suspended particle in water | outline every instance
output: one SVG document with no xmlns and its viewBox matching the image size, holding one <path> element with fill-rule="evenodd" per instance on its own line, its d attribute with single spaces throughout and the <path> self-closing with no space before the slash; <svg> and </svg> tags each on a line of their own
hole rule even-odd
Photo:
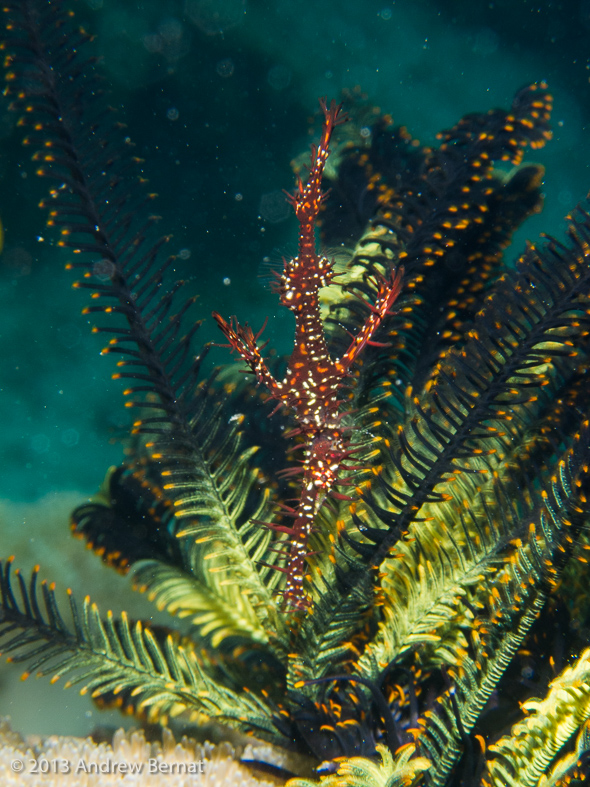
<svg viewBox="0 0 590 787">
<path fill-rule="evenodd" d="M 493 54 L 497 51 L 499 44 L 499 39 L 497 34 L 491 29 L 486 27 L 482 27 L 475 33 L 474 42 L 471 50 L 478 55 L 489 56 Z"/>
<path fill-rule="evenodd" d="M 115 266 L 113 262 L 106 258 L 102 258 L 94 263 L 92 267 L 92 273 L 98 280 L 103 282 L 111 279 L 115 272 Z"/>
<path fill-rule="evenodd" d="M 27 276 L 31 273 L 33 260 L 32 255 L 22 247 L 18 246 L 14 246 L 4 251 L 0 259 L 0 265 L 3 270 L 7 272 L 9 276 L 16 278 Z"/>
<path fill-rule="evenodd" d="M 167 17 L 160 22 L 158 29 L 158 36 L 161 41 L 161 51 L 164 56 L 169 62 L 174 63 L 186 55 L 190 49 L 190 29 L 179 20 L 173 17 Z"/>
<path fill-rule="evenodd" d="M 158 34 L 150 33 L 152 34 L 147 34 L 142 38 L 142 42 L 145 48 L 149 53 L 153 54 L 158 53 L 162 51 L 163 45 L 162 37 Z"/>
<path fill-rule="evenodd" d="M 61 435 L 61 442 L 67 447 L 72 447 L 76 446 L 79 442 L 79 435 L 78 431 L 72 428 L 70 428 L 63 431 Z"/>
<path fill-rule="evenodd" d="M 168 119 L 172 121 L 176 121 L 179 117 L 179 111 L 177 108 L 173 107 L 169 109 L 168 108 L 166 115 Z"/>
<path fill-rule="evenodd" d="M 270 69 L 267 76 L 267 81 L 270 86 L 277 91 L 282 91 L 290 84 L 292 76 L 291 70 L 287 67 L 281 64 L 278 64 Z"/>
<path fill-rule="evenodd" d="M 182 24 L 177 18 L 170 17 L 161 21 L 159 25 L 158 32 L 164 41 L 168 44 L 177 42 L 182 38 L 183 32 L 183 28 Z"/>
<path fill-rule="evenodd" d="M 243 22 L 246 11 L 246 0 L 185 0 L 185 11 L 187 18 L 208 35 L 219 35 Z"/>
<path fill-rule="evenodd" d="M 44 434 L 40 433 L 35 435 L 31 438 L 30 443 L 33 452 L 38 453 L 44 453 L 48 452 L 51 444 L 49 437 Z"/>
<path fill-rule="evenodd" d="M 216 65 L 216 71 L 218 75 L 224 78 L 227 78 L 232 76 L 234 72 L 234 63 L 231 58 L 226 58 L 219 61 Z"/>
<path fill-rule="evenodd" d="M 261 195 L 259 206 L 259 213 L 262 218 L 272 224 L 277 224 L 287 219 L 291 213 L 291 208 L 283 192 L 279 190 L 275 190 Z"/>
</svg>

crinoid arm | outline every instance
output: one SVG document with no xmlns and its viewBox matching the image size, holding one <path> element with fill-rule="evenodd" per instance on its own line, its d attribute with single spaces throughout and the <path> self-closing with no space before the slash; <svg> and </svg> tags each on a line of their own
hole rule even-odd
<svg viewBox="0 0 590 787">
<path fill-rule="evenodd" d="M 80 610 L 69 590 L 70 621 L 66 622 L 57 605 L 54 586 L 43 582 L 38 586 L 38 568 L 34 569 L 28 584 L 18 570 L 14 572 L 18 589 L 13 587 L 10 561 L 0 564 L 0 593 L 1 597 L 0 632 L 3 653 L 9 655 L 12 662 L 29 664 L 27 674 L 50 675 L 52 683 L 65 678 L 66 686 L 79 685 L 82 693 L 90 693 L 92 697 L 119 696 L 138 714 L 143 714 L 150 720 L 166 723 L 167 718 L 187 711 L 194 714 L 216 715 L 228 712 L 236 717 L 248 718 L 260 733 L 273 731 L 272 715 L 247 693 L 215 688 L 214 664 L 207 664 L 189 643 L 184 644 L 167 632 L 146 627 L 139 621 L 133 622 L 124 614 L 117 619 L 110 613 L 102 620 L 96 606 L 86 597 Z M 221 708 L 220 701 L 225 703 L 225 712 Z"/>
</svg>

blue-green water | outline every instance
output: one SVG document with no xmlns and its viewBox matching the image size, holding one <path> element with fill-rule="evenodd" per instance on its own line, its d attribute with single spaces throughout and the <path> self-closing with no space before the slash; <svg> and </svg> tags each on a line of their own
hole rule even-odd
<svg viewBox="0 0 590 787">
<path fill-rule="evenodd" d="M 94 34 L 110 97 L 145 163 L 143 170 L 160 197 L 155 206 L 162 233 L 173 233 L 170 250 L 182 254 L 176 270 L 201 296 L 194 315 L 208 318 L 213 308 L 259 325 L 266 315 L 276 316 L 276 299 L 256 277 L 262 259 L 293 249 L 295 226 L 277 201 L 277 192 L 293 185 L 290 160 L 308 145 L 308 120 L 320 96 L 338 97 L 342 89 L 357 85 L 423 142 L 433 142 L 436 131 L 452 125 L 463 113 L 508 105 L 516 89 L 528 82 L 547 78 L 555 97 L 554 140 L 533 158 L 546 164 L 546 209 L 520 232 L 517 246 L 543 229 L 559 234 L 562 216 L 582 198 L 590 186 L 588 113 L 590 20 L 589 4 L 466 3 L 392 2 L 256 2 L 252 0 L 191 0 L 180 2 L 92 0 L 73 4 L 81 21 Z M 2 190 L 0 208 L 7 240 L 0 260 L 0 330 L 2 338 L 1 446 L 1 497 L 31 500 L 55 489 L 93 490 L 107 465 L 118 459 L 121 450 L 110 442 L 128 422 L 115 386 L 109 381 L 112 360 L 99 357 L 101 342 L 89 334 L 89 320 L 80 316 L 86 297 L 69 289 L 74 277 L 63 270 L 67 257 L 50 245 L 54 236 L 44 230 L 44 215 L 35 207 L 47 184 L 37 180 L 13 128 L 15 118 L 3 103 L 0 112 Z M 288 346 L 289 321 L 280 314 L 267 335 L 282 347 Z M 209 338 L 214 334 L 209 324 L 202 332 Z"/>
</svg>

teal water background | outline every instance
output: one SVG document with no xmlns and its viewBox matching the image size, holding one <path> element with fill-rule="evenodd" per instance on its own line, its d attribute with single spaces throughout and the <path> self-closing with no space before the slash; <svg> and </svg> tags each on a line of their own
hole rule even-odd
<svg viewBox="0 0 590 787">
<path fill-rule="evenodd" d="M 154 210 L 162 216 L 158 231 L 174 234 L 168 249 L 180 255 L 176 273 L 201 295 L 194 316 L 209 318 L 211 308 L 259 326 L 267 315 L 271 318 L 267 339 L 287 349 L 291 324 L 256 274 L 263 259 L 293 252 L 297 227 L 282 204 L 281 189 L 293 187 L 290 160 L 309 145 L 309 120 L 320 96 L 338 97 L 342 89 L 358 86 L 424 143 L 434 142 L 434 133 L 455 123 L 465 112 L 509 105 L 515 91 L 527 82 L 546 78 L 555 97 L 554 139 L 546 148 L 527 157 L 547 165 L 545 213 L 529 221 L 516 246 L 543 230 L 559 234 L 563 215 L 584 197 L 590 185 L 589 111 L 590 3 L 491 3 L 367 2 L 219 0 L 167 1 L 93 0 L 73 5 L 81 22 L 94 34 L 110 94 L 109 102 L 118 108 L 152 189 L 160 195 Z M 102 340 L 89 334 L 89 320 L 80 316 L 86 293 L 71 292 L 72 274 L 63 270 L 68 257 L 50 244 L 56 237 L 44 229 L 44 214 L 35 207 L 48 186 L 34 177 L 28 151 L 20 149 L 12 115 L 0 104 L 0 174 L 0 214 L 5 226 L 5 248 L 0 260 L 0 327 L 2 355 L 0 498 L 32 500 L 56 489 L 93 490 L 108 465 L 120 457 L 120 446 L 110 443 L 129 421 L 116 388 L 110 381 L 112 359 L 98 357 Z M 214 337 L 210 321 L 201 334 Z"/>
<path fill-rule="evenodd" d="M 590 185 L 589 102 L 590 3 L 430 2 L 313 2 L 237 0 L 135 1 L 94 0 L 72 4 L 81 22 L 94 34 L 112 104 L 118 107 L 152 190 L 160 195 L 153 209 L 163 217 L 157 230 L 174 236 L 168 248 L 179 255 L 176 273 L 201 295 L 194 315 L 209 319 L 202 335 L 212 338 L 211 308 L 259 326 L 267 315 L 271 318 L 267 339 L 287 349 L 291 324 L 257 275 L 263 257 L 279 258 L 295 249 L 296 225 L 282 204 L 281 190 L 294 185 L 289 162 L 309 145 L 309 120 L 320 96 L 338 97 L 342 89 L 360 85 L 369 97 L 426 144 L 434 141 L 434 133 L 455 123 L 463 113 L 508 105 L 517 89 L 530 81 L 546 78 L 555 97 L 554 138 L 545 149 L 526 156 L 547 165 L 545 213 L 528 222 L 515 247 L 544 231 L 560 234 L 564 214 L 584 197 Z M 74 275 L 63 271 L 68 257 L 50 244 L 56 237 L 45 230 L 43 212 L 35 207 L 49 184 L 38 180 L 13 128 L 16 117 L 0 104 L 0 214 L 5 226 L 5 249 L 0 258 L 0 332 L 2 345 L 0 498 L 31 500 L 55 489 L 93 490 L 108 465 L 120 457 L 120 446 L 109 443 L 129 422 L 116 386 L 110 382 L 113 360 L 99 357 L 102 340 L 89 334 L 89 320 L 80 316 L 87 294 L 70 290 Z"/>
</svg>

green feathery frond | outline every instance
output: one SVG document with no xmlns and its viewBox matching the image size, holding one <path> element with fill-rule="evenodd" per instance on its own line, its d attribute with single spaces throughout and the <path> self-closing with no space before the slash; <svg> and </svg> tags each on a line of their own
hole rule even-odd
<svg viewBox="0 0 590 787">
<path fill-rule="evenodd" d="M 454 493 L 447 479 L 482 458 L 491 471 L 507 451 L 498 451 L 497 441 L 507 444 L 513 437 L 511 430 L 501 431 L 496 424 L 502 424 L 506 412 L 536 401 L 539 395 L 530 389 L 552 383 L 554 365 L 580 351 L 572 348 L 587 331 L 588 287 L 590 272 L 585 249 L 587 229 L 571 224 L 569 232 L 572 244 L 567 256 L 560 258 L 559 249 L 551 247 L 544 257 L 533 253 L 523 261 L 516 279 L 506 273 L 470 330 L 466 343 L 448 354 L 431 387 L 421 395 L 414 393 L 414 410 L 398 433 L 396 451 L 391 451 L 390 459 L 395 471 L 375 493 L 364 495 L 364 503 L 387 524 L 389 531 L 375 536 L 378 546 L 373 559 L 378 565 L 401 532 L 408 528 L 428 504 L 444 502 Z M 381 488 L 387 505 L 381 500 Z"/>
<path fill-rule="evenodd" d="M 52 674 L 52 683 L 67 676 L 66 686 L 83 684 L 81 691 L 97 698 L 106 694 L 129 693 L 138 709 L 146 711 L 151 720 L 163 719 L 188 711 L 219 715 L 231 723 L 250 725 L 261 733 L 271 733 L 274 729 L 271 710 L 254 695 L 221 686 L 206 669 L 190 643 L 183 644 L 169 634 L 160 636 L 139 621 L 132 623 L 124 613 L 117 621 L 110 612 L 105 621 L 101 619 L 98 609 L 86 596 L 80 613 L 70 591 L 71 625 L 65 622 L 57 606 L 54 587 L 41 582 L 42 604 L 38 600 L 37 569 L 32 573 L 28 587 L 19 571 L 15 572 L 18 584 L 19 601 L 12 586 L 11 562 L 0 565 L 0 587 L 2 606 L 0 617 L 0 635 L 3 641 L 3 652 L 11 655 L 11 661 L 18 663 L 27 662 L 30 671 L 39 675 Z"/>
<path fill-rule="evenodd" d="M 471 646 L 475 653 L 474 657 L 466 651 L 455 653 L 455 662 L 449 670 L 454 686 L 437 701 L 438 708 L 428 712 L 429 724 L 420 740 L 437 765 L 432 775 L 432 783 L 439 786 L 445 783 L 466 737 L 475 725 L 485 703 L 541 610 L 550 589 L 556 585 L 568 555 L 590 511 L 584 490 L 587 482 L 590 447 L 590 428 L 586 420 L 585 427 L 557 463 L 560 474 L 552 479 L 547 490 L 540 489 L 534 509 L 523 513 L 524 522 L 528 523 L 528 537 L 513 541 L 516 550 L 507 554 L 491 585 L 488 580 L 478 584 L 471 602 L 477 607 L 486 609 L 474 630 L 478 636 Z"/>
<path fill-rule="evenodd" d="M 140 411 L 131 432 L 143 438 L 143 447 L 134 460 L 140 470 L 149 462 L 147 478 L 174 507 L 176 514 L 176 536 L 198 544 L 199 558 L 191 561 L 190 572 L 198 565 L 207 567 L 196 580 L 208 587 L 211 572 L 224 572 L 224 581 L 236 583 L 250 596 L 263 625 L 281 626 L 273 593 L 279 578 L 278 572 L 260 566 L 271 559 L 268 550 L 272 534 L 267 530 L 247 524 L 250 518 L 268 518 L 267 493 L 256 489 L 258 472 L 251 460 L 257 448 L 243 446 L 238 424 L 224 410 L 223 395 L 211 406 L 212 379 L 196 383 L 208 347 L 195 354 L 193 343 L 200 322 L 192 320 L 185 335 L 180 333 L 195 297 L 188 298 L 173 311 L 180 282 L 171 283 L 163 298 L 160 290 L 173 258 L 160 262 L 161 240 L 146 249 L 145 228 L 134 229 L 131 212 L 151 198 L 135 178 L 111 171 L 122 156 L 104 119 L 96 121 L 92 105 L 85 113 L 87 98 L 78 94 L 77 77 L 91 68 L 81 53 L 64 45 L 63 12 L 58 4 L 45 9 L 26 0 L 13 11 L 9 82 L 15 87 L 17 109 L 26 110 L 26 125 L 32 128 L 27 144 L 39 144 L 40 175 L 61 180 L 63 187 L 52 192 L 46 206 L 50 211 L 50 225 L 61 228 L 61 245 L 74 250 L 76 261 L 68 265 L 85 273 L 76 286 L 93 290 L 92 304 L 84 313 L 107 315 L 113 323 L 95 329 L 114 337 L 103 352 L 119 358 L 116 377 L 129 381 L 126 406 Z M 108 168 L 87 149 L 86 139 L 102 134 L 106 139 L 103 155 L 110 155 Z M 225 582 L 215 580 L 210 588 L 228 606 L 234 602 L 232 590 L 224 597 Z M 105 200 L 102 194 L 106 188 L 115 193 Z M 95 269 L 97 258 L 102 260 L 100 272 Z M 68 123 L 71 114 L 80 122 Z M 80 32 L 82 44 L 89 37 Z"/>
<path fill-rule="evenodd" d="M 492 785 L 515 787 L 548 787 L 564 776 L 590 748 L 590 743 L 588 726 L 590 717 L 590 649 L 586 649 L 576 661 L 551 682 L 547 696 L 541 700 L 529 700 L 522 705 L 526 717 L 513 727 L 510 734 L 503 737 L 489 748 L 491 756 L 487 763 Z M 549 766 L 565 745 L 579 730 L 575 750 L 561 757 L 548 772 Z"/>
<path fill-rule="evenodd" d="M 262 626 L 246 596 L 242 594 L 238 585 L 232 583 L 223 589 L 219 588 L 220 581 L 212 578 L 207 585 L 179 569 L 156 561 L 150 561 L 141 564 L 134 575 L 134 586 L 147 594 L 148 599 L 155 603 L 156 607 L 182 619 L 188 619 L 199 638 L 207 639 L 213 649 L 218 648 L 226 638 L 243 639 L 262 644 L 268 644 L 269 634 Z"/>
<path fill-rule="evenodd" d="M 548 773 L 541 776 L 538 782 L 538 787 L 565 787 L 572 782 L 571 777 L 575 777 L 578 767 L 583 761 L 587 759 L 590 752 L 590 720 L 587 720 L 582 726 L 575 742 L 574 750 L 558 758 L 551 767 Z"/>
<path fill-rule="evenodd" d="M 377 751 L 382 763 L 367 758 L 355 757 L 345 761 L 339 765 L 336 773 L 324 777 L 317 781 L 305 779 L 292 779 L 288 781 L 286 787 L 350 787 L 411 787 L 420 781 L 421 774 L 428 770 L 431 764 L 427 758 L 415 756 L 415 746 L 408 744 L 394 756 L 385 746 L 377 745 Z"/>
<path fill-rule="evenodd" d="M 264 618 L 275 613 L 271 590 L 276 572 L 259 572 L 255 564 L 268 545 L 270 534 L 241 527 L 248 504 L 254 517 L 265 510 L 266 495 L 252 493 L 258 472 L 251 462 L 255 447 L 241 447 L 238 426 L 224 414 L 222 402 L 212 408 L 210 400 L 212 380 L 197 382 L 208 347 L 195 352 L 194 339 L 201 322 L 191 320 L 184 336 L 181 332 L 196 296 L 175 305 L 182 282 L 171 282 L 162 298 L 162 284 L 174 259 L 161 260 L 160 251 L 167 237 L 147 245 L 147 227 L 135 227 L 132 218 L 152 197 L 127 168 L 134 162 L 127 156 L 123 174 L 113 171 L 123 156 L 105 119 L 97 119 L 86 95 L 102 90 L 94 74 L 94 61 L 85 59 L 83 45 L 90 38 L 81 31 L 79 50 L 64 43 L 64 11 L 59 3 L 47 7 L 25 0 L 10 9 L 13 21 L 7 43 L 12 52 L 6 57 L 16 108 L 23 112 L 30 132 L 27 143 L 42 148 L 34 157 L 39 163 L 38 175 L 61 181 L 63 187 L 53 190 L 45 206 L 50 212 L 49 225 L 60 228 L 62 247 L 74 250 L 74 261 L 68 267 L 83 271 L 83 277 L 75 286 L 93 291 L 91 304 L 84 313 L 108 316 L 109 324 L 96 326 L 95 330 L 113 337 L 102 353 L 118 357 L 116 378 L 128 381 L 126 407 L 142 411 L 132 426 L 132 434 L 144 436 L 145 446 L 137 462 L 150 460 L 150 482 L 157 484 L 175 507 L 179 518 L 186 518 L 185 532 L 197 539 L 200 526 L 229 552 L 221 567 L 220 550 L 210 545 L 217 571 L 236 572 L 235 580 L 250 589 Z M 105 137 L 102 153 L 108 158 L 108 166 L 87 147 L 88 138 Z M 92 92 L 88 83 L 81 92 L 78 83 L 81 73 L 93 73 Z"/>
</svg>

